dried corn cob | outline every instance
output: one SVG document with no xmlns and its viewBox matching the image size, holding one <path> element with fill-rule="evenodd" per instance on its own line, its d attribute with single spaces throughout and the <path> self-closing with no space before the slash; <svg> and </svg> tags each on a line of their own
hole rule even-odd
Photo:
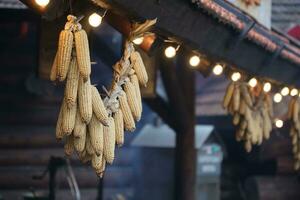
<svg viewBox="0 0 300 200">
<path fill-rule="evenodd" d="M 103 152 L 106 162 L 112 164 L 113 160 L 114 160 L 115 142 L 116 142 L 115 135 L 115 127 L 114 120 L 111 116 L 109 119 L 109 126 L 103 127 Z"/>
<path fill-rule="evenodd" d="M 86 140 L 85 149 L 88 154 L 91 155 L 95 154 L 95 151 L 91 143 L 91 139 L 90 134 L 88 131 L 86 135 Z"/>
<path fill-rule="evenodd" d="M 123 145 L 124 141 L 124 124 L 122 111 L 119 109 L 118 111 L 114 113 L 114 119 L 115 127 L 116 143 L 119 147 Z"/>
<path fill-rule="evenodd" d="M 124 85 L 124 90 L 126 94 L 127 98 L 127 101 L 130 109 L 133 116 L 136 121 L 139 121 L 141 117 L 141 113 L 140 106 L 138 102 L 137 96 L 133 85 L 131 82 L 126 82 Z"/>
<path fill-rule="evenodd" d="M 142 59 L 139 53 L 139 52 L 136 51 L 132 53 L 131 52 L 130 59 L 137 76 L 139 81 L 142 84 L 140 85 L 146 86 L 146 85 L 148 81 L 148 77 L 146 69 Z"/>
<path fill-rule="evenodd" d="M 91 86 L 92 98 L 92 105 L 93 111 L 97 118 L 103 125 L 107 126 L 108 124 L 108 114 L 102 100 L 100 95 L 96 87 L 95 86 Z"/>
<path fill-rule="evenodd" d="M 234 125 L 238 125 L 240 121 L 240 117 L 239 113 L 234 113 L 233 119 L 233 123 Z"/>
<path fill-rule="evenodd" d="M 234 92 L 235 86 L 234 82 L 231 82 L 227 88 L 224 96 L 223 102 L 223 106 L 224 110 L 226 108 L 228 108 L 230 102 Z"/>
<path fill-rule="evenodd" d="M 134 119 L 131 112 L 130 108 L 127 101 L 126 93 L 122 92 L 122 93 L 119 97 L 119 101 L 121 110 L 123 115 L 124 120 L 124 124 L 125 130 L 130 131 L 134 131 L 135 129 L 135 124 Z"/>
<path fill-rule="evenodd" d="M 97 155 L 99 155 L 103 153 L 103 147 L 104 143 L 103 136 L 103 127 L 101 123 L 97 119 L 95 115 L 93 115 L 91 120 L 89 124 L 88 125 L 89 132 L 90 136 L 90 139 L 92 146 L 94 149 Z"/>
<path fill-rule="evenodd" d="M 79 70 L 80 74 L 84 81 L 85 82 L 88 80 L 91 73 L 91 65 L 90 58 L 89 45 L 87 36 L 86 32 L 82 29 L 80 30 L 75 32 L 75 43 L 76 51 L 78 62 Z"/>
<path fill-rule="evenodd" d="M 77 95 L 79 78 L 79 74 L 78 70 L 77 61 L 76 57 L 73 57 L 70 64 L 67 80 L 65 90 L 65 97 L 67 105 L 69 108 L 75 105 L 77 101 Z"/>
<path fill-rule="evenodd" d="M 75 138 L 80 137 L 81 137 L 86 134 L 86 125 L 82 120 L 80 114 L 79 109 L 77 109 L 75 122 L 75 126 L 73 132 L 73 134 Z"/>
<path fill-rule="evenodd" d="M 92 98 L 90 81 L 89 78 L 87 82 L 82 81 L 84 80 L 80 76 L 79 80 L 78 91 L 78 103 L 81 117 L 83 122 L 87 124 L 88 124 L 92 116 Z"/>
<path fill-rule="evenodd" d="M 52 68 L 51 66 L 50 77 L 51 82 L 52 81 L 56 81 L 57 75 L 57 53 L 56 53 L 53 63 Z"/>
<path fill-rule="evenodd" d="M 64 147 L 65 154 L 68 156 L 71 156 L 72 155 L 74 150 L 74 146 L 73 135 L 70 135 L 66 137 L 66 139 Z"/>
<path fill-rule="evenodd" d="M 240 91 L 239 86 L 237 83 L 234 90 L 233 99 L 233 111 L 236 112 L 239 110 L 240 104 Z"/>
<path fill-rule="evenodd" d="M 140 112 L 142 112 L 142 100 L 140 88 L 137 76 L 134 74 L 130 76 L 130 81 L 133 85 L 135 90 L 136 97 L 138 102 Z"/>
<path fill-rule="evenodd" d="M 101 178 L 103 178 L 104 173 L 106 166 L 106 161 L 104 156 L 102 156 L 102 161 L 100 169 L 96 171 L 96 174 Z"/>
<path fill-rule="evenodd" d="M 86 139 L 86 132 L 83 133 L 85 134 L 83 134 L 79 137 L 74 137 L 74 145 L 75 149 L 77 152 L 81 152 L 84 151 L 85 147 Z"/>
<path fill-rule="evenodd" d="M 92 167 L 97 171 L 101 170 L 103 159 L 103 154 L 100 154 L 99 156 L 95 154 L 92 156 L 91 164 L 92 162 Z"/>
<path fill-rule="evenodd" d="M 63 105 L 61 105 L 61 106 L 58 117 L 56 127 L 56 138 L 57 140 L 61 140 L 64 136 L 64 133 L 62 127 L 62 122 L 63 114 L 62 116 Z"/>
<path fill-rule="evenodd" d="M 62 116 L 63 116 L 62 121 L 62 129 L 64 133 L 64 134 L 68 135 L 72 133 L 73 130 L 75 125 L 76 113 L 77 107 L 76 105 L 70 108 L 67 107 L 67 104 L 65 98 L 63 101 L 62 107 L 63 105 Z"/>
<path fill-rule="evenodd" d="M 62 30 L 60 34 L 59 39 L 57 55 L 57 79 L 60 81 L 64 81 L 67 75 L 68 69 L 70 64 L 72 51 L 73 45 L 73 33 L 70 31 L 72 30 Z"/>
</svg>

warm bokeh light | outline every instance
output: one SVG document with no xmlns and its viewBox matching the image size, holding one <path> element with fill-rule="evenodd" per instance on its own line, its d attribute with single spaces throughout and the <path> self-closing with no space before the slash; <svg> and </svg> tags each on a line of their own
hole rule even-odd
<svg viewBox="0 0 300 200">
<path fill-rule="evenodd" d="M 257 79 L 255 78 L 251 78 L 248 83 L 250 86 L 251 87 L 255 87 L 257 84 Z"/>
<path fill-rule="evenodd" d="M 41 7 L 45 7 L 49 4 L 50 0 L 35 0 L 36 4 L 40 6 Z"/>
<path fill-rule="evenodd" d="M 234 72 L 231 77 L 232 81 L 236 82 L 237 81 L 241 78 L 241 74 L 238 72 Z"/>
<path fill-rule="evenodd" d="M 291 89 L 290 94 L 292 96 L 296 96 L 298 94 L 298 90 L 296 88 L 292 88 L 294 89 Z"/>
<path fill-rule="evenodd" d="M 282 96 L 287 96 L 288 95 L 290 90 L 289 89 L 288 87 L 283 87 L 285 88 L 282 88 L 281 92 Z"/>
<path fill-rule="evenodd" d="M 275 126 L 278 128 L 282 128 L 284 124 L 282 120 L 278 119 L 276 119 L 275 122 Z"/>
<path fill-rule="evenodd" d="M 189 59 L 189 64 L 193 67 L 195 67 L 199 65 L 200 61 L 200 57 L 195 55 L 193 56 Z"/>
<path fill-rule="evenodd" d="M 143 43 L 144 37 L 139 37 L 133 40 L 133 42 L 134 44 L 139 45 Z"/>
<path fill-rule="evenodd" d="M 166 48 L 165 51 L 165 56 L 168 58 L 173 58 L 176 54 L 176 49 L 172 46 L 170 46 Z"/>
<path fill-rule="evenodd" d="M 213 73 L 216 75 L 221 75 L 223 72 L 223 66 L 219 64 L 216 64 L 213 69 Z"/>
<path fill-rule="evenodd" d="M 90 15 L 88 20 L 90 25 L 93 27 L 98 27 L 100 25 L 102 21 L 102 17 L 98 14 L 96 13 L 94 13 Z"/>
<path fill-rule="evenodd" d="M 268 82 L 264 83 L 264 84 L 263 88 L 264 92 L 268 92 L 271 91 L 272 86 L 271 83 Z"/>
<path fill-rule="evenodd" d="M 274 102 L 279 103 L 282 101 L 282 95 L 280 93 L 276 93 L 273 98 Z"/>
</svg>

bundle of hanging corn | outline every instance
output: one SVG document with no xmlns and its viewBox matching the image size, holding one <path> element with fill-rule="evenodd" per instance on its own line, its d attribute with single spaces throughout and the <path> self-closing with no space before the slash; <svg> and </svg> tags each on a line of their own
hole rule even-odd
<svg viewBox="0 0 300 200">
<path fill-rule="evenodd" d="M 223 101 L 223 108 L 227 110 L 233 117 L 233 123 L 236 127 L 237 125 L 236 138 L 237 141 L 244 141 L 244 145 L 247 152 L 250 152 L 252 149 L 252 145 L 260 145 L 263 141 L 263 139 L 267 139 L 270 137 L 270 133 L 272 129 L 273 107 L 271 98 L 268 93 L 263 92 L 260 86 L 256 86 L 255 88 L 251 88 L 246 82 L 231 82 L 228 87 L 225 94 Z"/>
<path fill-rule="evenodd" d="M 105 90 L 107 95 L 103 100 L 96 87 L 92 85 L 90 79 L 91 65 L 88 38 L 86 33 L 83 29 L 75 16 L 69 15 L 64 29 L 60 33 L 57 53 L 51 70 L 50 79 L 53 81 L 66 82 L 64 96 L 57 122 L 56 131 L 56 139 L 65 139 L 65 154 L 69 156 L 76 152 L 80 160 L 84 163 L 90 162 L 98 175 L 102 177 L 105 169 L 106 163 L 112 164 L 115 156 L 115 145 L 122 146 L 124 142 L 124 130 L 131 131 L 135 131 L 135 122 L 140 120 L 142 111 L 142 106 L 140 88 L 139 84 L 146 86 L 148 79 L 144 64 L 140 55 L 134 48 L 132 41 L 136 38 L 142 36 L 147 32 L 149 28 L 155 24 L 156 20 L 148 21 L 142 24 L 134 24 L 130 37 L 126 40 L 124 53 L 121 59 L 114 66 L 114 75 L 110 91 Z"/>
<path fill-rule="evenodd" d="M 290 135 L 292 139 L 293 151 L 295 161 L 294 165 L 294 169 L 299 171 L 300 167 L 300 111 L 300 107 L 299 98 L 297 97 L 292 97 L 289 104 L 288 113 L 288 117 L 290 121 Z"/>
</svg>

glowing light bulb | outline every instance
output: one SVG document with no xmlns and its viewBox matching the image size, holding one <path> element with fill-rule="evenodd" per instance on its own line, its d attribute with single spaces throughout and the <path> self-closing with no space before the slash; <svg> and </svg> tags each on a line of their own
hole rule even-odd
<svg viewBox="0 0 300 200">
<path fill-rule="evenodd" d="M 165 56 L 168 58 L 173 58 L 176 54 L 176 49 L 172 46 L 170 46 L 166 48 L 165 51 Z"/>
<path fill-rule="evenodd" d="M 278 128 L 282 128 L 284 124 L 282 120 L 278 119 L 276 119 L 275 122 L 275 126 Z"/>
<path fill-rule="evenodd" d="M 263 87 L 263 89 L 265 92 L 269 92 L 271 89 L 272 88 L 271 83 L 267 82 L 266 82 Z"/>
<path fill-rule="evenodd" d="M 298 94 L 298 90 L 295 88 L 293 88 L 290 92 L 291 97 L 292 96 L 296 96 Z"/>
<path fill-rule="evenodd" d="M 139 45 L 143 43 L 144 37 L 139 37 L 133 40 L 133 42 L 134 44 Z"/>
<path fill-rule="evenodd" d="M 200 61 L 200 60 L 199 56 L 193 55 L 195 56 L 192 56 L 189 60 L 189 64 L 193 67 L 195 67 L 199 65 Z"/>
<path fill-rule="evenodd" d="M 282 95 L 280 93 L 276 93 L 273 98 L 274 102 L 278 103 L 282 101 Z"/>
<path fill-rule="evenodd" d="M 241 74 L 238 72 L 234 72 L 231 77 L 232 81 L 236 82 L 237 81 L 241 78 Z"/>
<path fill-rule="evenodd" d="M 257 79 L 255 78 L 251 78 L 248 83 L 250 86 L 251 87 L 255 87 L 257 84 Z"/>
<path fill-rule="evenodd" d="M 94 13 L 90 15 L 88 20 L 90 25 L 93 27 L 97 27 L 101 24 L 102 20 L 102 17 L 96 13 Z"/>
<path fill-rule="evenodd" d="M 36 4 L 40 6 L 41 7 L 45 7 L 49 4 L 50 0 L 35 0 Z"/>
<path fill-rule="evenodd" d="M 288 95 L 290 90 L 289 89 L 288 87 L 283 87 L 285 88 L 282 88 L 281 92 L 282 96 L 287 96 Z"/>
<path fill-rule="evenodd" d="M 216 65 L 215 65 L 213 69 L 213 73 L 216 75 L 221 75 L 223 72 L 223 66 L 219 64 L 218 64 Z"/>
</svg>

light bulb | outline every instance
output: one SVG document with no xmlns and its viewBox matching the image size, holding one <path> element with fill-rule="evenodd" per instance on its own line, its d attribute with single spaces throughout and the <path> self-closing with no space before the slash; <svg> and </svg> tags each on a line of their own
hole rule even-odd
<svg viewBox="0 0 300 200">
<path fill-rule="evenodd" d="M 189 64 L 193 67 L 195 67 L 199 65 L 200 61 L 200 60 L 199 56 L 193 55 L 195 56 L 192 56 L 189 60 Z"/>
<path fill-rule="evenodd" d="M 263 87 L 264 92 L 269 92 L 271 89 L 272 88 L 271 83 L 267 82 L 266 82 Z"/>
<path fill-rule="evenodd" d="M 97 27 L 101 24 L 102 20 L 102 17 L 96 13 L 94 13 L 90 15 L 88 20 L 90 25 L 93 27 Z"/>
<path fill-rule="evenodd" d="M 298 90 L 295 88 L 293 88 L 290 92 L 291 97 L 292 96 L 296 96 L 298 94 Z"/>
<path fill-rule="evenodd" d="M 284 123 L 283 122 L 282 120 L 278 119 L 276 119 L 275 122 L 275 126 L 278 128 L 282 128 Z"/>
<path fill-rule="evenodd" d="M 166 48 L 165 51 L 165 56 L 168 58 L 173 58 L 176 54 L 176 49 L 172 46 L 170 46 Z"/>
<path fill-rule="evenodd" d="M 223 66 L 219 64 L 218 64 L 216 65 L 215 65 L 213 69 L 213 73 L 216 75 L 221 75 L 223 72 Z"/>
<path fill-rule="evenodd" d="M 257 79 L 255 78 L 251 78 L 248 83 L 250 86 L 250 87 L 254 87 L 253 88 L 257 85 Z"/>
<path fill-rule="evenodd" d="M 289 89 L 288 87 L 283 87 L 285 88 L 282 88 L 281 92 L 282 96 L 287 96 L 288 95 L 290 90 Z"/>
<path fill-rule="evenodd" d="M 278 103 L 282 101 L 282 95 L 280 93 L 276 93 L 273 98 L 274 102 Z"/>
<path fill-rule="evenodd" d="M 41 7 L 45 7 L 49 4 L 50 0 L 35 0 L 36 4 L 40 6 Z"/>
<path fill-rule="evenodd" d="M 139 45 L 143 43 L 144 37 L 139 37 L 133 40 L 133 42 L 134 44 Z"/>
<path fill-rule="evenodd" d="M 237 81 L 241 78 L 241 74 L 238 72 L 234 72 L 231 77 L 232 81 L 236 82 Z"/>
</svg>

